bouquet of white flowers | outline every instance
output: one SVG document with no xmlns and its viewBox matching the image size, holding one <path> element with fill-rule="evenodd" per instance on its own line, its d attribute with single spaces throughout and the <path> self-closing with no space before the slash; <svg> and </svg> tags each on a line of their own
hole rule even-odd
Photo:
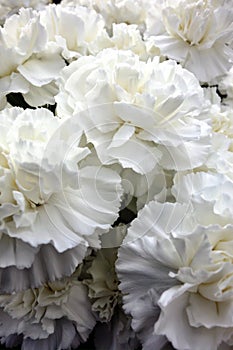
<svg viewBox="0 0 233 350">
<path fill-rule="evenodd" d="M 228 350 L 233 348 L 233 11 L 231 0 L 68 0 L 57 1 L 35 0 L 0 0 L 0 342 L 5 347 L 26 350 L 66 350 L 70 349 L 105 350 Z"/>
</svg>

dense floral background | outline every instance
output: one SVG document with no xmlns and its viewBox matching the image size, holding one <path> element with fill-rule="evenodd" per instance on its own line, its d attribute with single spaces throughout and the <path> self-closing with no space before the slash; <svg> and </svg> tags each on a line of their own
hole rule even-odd
<svg viewBox="0 0 233 350">
<path fill-rule="evenodd" d="M 45 350 L 77 349 L 82 350 L 229 350 L 233 348 L 233 15 L 232 0 L 39 0 L 0 0 L 0 341 L 2 349 Z"/>
</svg>

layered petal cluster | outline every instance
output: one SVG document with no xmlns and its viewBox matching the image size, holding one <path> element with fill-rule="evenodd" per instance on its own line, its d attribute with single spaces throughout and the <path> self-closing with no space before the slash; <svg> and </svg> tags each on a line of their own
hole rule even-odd
<svg viewBox="0 0 233 350">
<path fill-rule="evenodd" d="M 216 89 L 212 88 L 207 89 L 207 98 L 209 98 L 212 104 L 210 113 L 212 121 L 212 135 L 211 139 L 212 145 L 210 153 L 206 162 L 206 166 L 211 170 L 223 174 L 225 174 L 231 178 L 233 178 L 233 171 L 232 173 L 233 165 L 233 115 L 231 106 L 221 104 L 220 99 L 216 93 Z"/>
<path fill-rule="evenodd" d="M 104 38 L 108 36 L 104 28 L 105 27 L 105 23 L 103 19 L 95 10 L 80 6 L 73 7 L 71 6 L 51 5 L 46 7 L 46 9 L 40 13 L 41 22 L 45 28 L 48 36 L 48 40 L 56 43 L 61 48 L 64 59 L 68 60 L 76 59 L 82 55 L 87 55 L 91 53 L 97 44 L 96 42 L 101 41 L 100 37 Z"/>
<path fill-rule="evenodd" d="M 23 110 L 19 108 L 12 108 L 1 112 L 0 132 L 1 136 L 0 151 L 0 207 L 1 253 L 0 265 L 1 269 L 1 290 L 8 291 L 37 286 L 43 282 L 70 274 L 83 259 L 89 246 L 96 247 L 100 246 L 99 234 L 108 230 L 117 217 L 120 204 L 121 188 L 121 180 L 118 174 L 112 170 L 101 166 L 82 166 L 80 162 L 89 154 L 91 150 L 79 146 L 82 133 L 78 132 L 78 126 L 72 124 L 72 119 L 65 124 L 46 109 L 28 110 Z M 20 279 L 13 279 L 17 273 Z M 76 133 L 71 132 L 75 128 Z"/>
<path fill-rule="evenodd" d="M 26 101 L 33 106 L 43 105 L 47 103 L 54 103 L 54 95 L 57 91 L 53 81 L 58 77 L 60 70 L 66 65 L 60 54 L 61 49 L 48 41 L 46 30 L 40 22 L 39 12 L 34 11 L 31 9 L 25 9 L 21 8 L 18 15 L 16 14 L 8 18 L 4 24 L 0 29 L 0 61 L 5 63 L 1 64 L 0 73 L 0 99 L 10 93 L 22 93 Z"/>
<path fill-rule="evenodd" d="M 133 6 L 131 0 L 93 0 L 62 0 L 62 5 L 72 5 L 70 6 L 80 5 L 95 9 L 98 12 L 104 17 L 107 28 L 111 31 L 111 25 L 114 23 L 120 23 L 135 24 L 143 26 L 146 18 L 148 2 L 142 0 L 138 0 L 134 1 Z"/>
<path fill-rule="evenodd" d="M 223 341 L 232 346 L 231 336 L 233 324 L 232 315 L 232 292 L 233 265 L 232 254 L 232 225 L 222 227 L 218 225 L 200 226 L 189 232 L 183 229 L 182 222 L 190 210 L 189 204 L 169 203 L 162 204 L 152 201 L 140 211 L 138 218 L 134 220 L 122 245 L 119 250 L 119 257 L 116 265 L 121 289 L 123 293 L 124 308 L 126 312 L 132 315 L 132 327 L 138 334 L 143 344 L 143 349 L 148 350 L 153 348 L 160 349 L 166 341 L 165 335 L 176 349 L 183 350 L 201 349 L 216 350 Z"/>
<path fill-rule="evenodd" d="M 147 26 L 147 35 L 152 36 L 155 43 L 160 49 L 162 54 L 179 62 L 186 68 L 193 72 L 198 79 L 202 82 L 210 82 L 223 75 L 228 71 L 232 64 L 232 53 L 233 13 L 231 3 L 225 0 L 218 1 L 212 0 L 180 0 L 176 1 L 168 0 L 163 0 L 159 6 L 156 6 L 155 11 L 150 11 L 152 18 L 149 15 Z"/>
<path fill-rule="evenodd" d="M 207 172 L 200 172 L 185 174 L 177 173 L 174 178 L 174 184 L 171 190 L 177 202 L 190 204 L 195 215 L 187 215 L 186 219 L 184 220 L 188 227 L 194 227 L 198 224 L 206 226 L 213 224 L 218 224 L 222 226 L 233 223 L 232 207 L 233 199 L 233 181 L 227 175 L 209 171 Z"/>
<path fill-rule="evenodd" d="M 114 310 L 119 300 L 118 281 L 114 270 L 115 262 L 117 255 L 116 249 L 106 248 L 97 252 L 96 256 L 92 262 L 91 267 L 87 270 L 91 278 L 86 280 L 85 283 L 88 287 L 89 292 L 88 295 L 92 303 L 92 310 L 98 313 L 100 320 L 105 322 L 109 322 L 113 316 Z"/>
<path fill-rule="evenodd" d="M 88 295 L 92 304 L 92 310 L 97 316 L 98 323 L 95 328 L 95 345 L 97 349 L 108 350 L 119 350 L 123 349 L 128 350 L 134 350 L 138 348 L 139 342 L 137 337 L 131 326 L 131 317 L 125 314 L 122 308 L 122 300 L 121 293 L 118 287 L 119 282 L 115 270 L 115 264 L 119 247 L 122 243 L 127 231 L 126 225 L 121 224 L 116 226 L 101 236 L 101 249 L 92 257 L 88 257 L 87 260 L 90 266 L 87 270 L 87 277 L 82 281 L 88 288 Z"/>
<path fill-rule="evenodd" d="M 157 49 L 148 41 L 144 41 L 141 35 L 139 30 L 136 25 L 128 25 L 124 23 L 118 24 L 112 24 L 112 33 L 109 35 L 106 31 L 102 31 L 96 40 L 89 44 L 90 50 L 93 55 L 98 53 L 102 50 L 106 48 L 113 48 L 116 50 L 129 50 L 135 53 L 141 60 L 146 61 L 150 57 L 158 56 L 160 53 L 159 49 Z"/>
<path fill-rule="evenodd" d="M 144 207 L 145 204 L 156 198 L 157 201 L 161 202 L 165 202 L 168 198 L 171 186 L 170 177 L 173 177 L 173 172 L 166 172 L 163 168 L 159 166 L 155 166 L 153 170 L 145 174 L 140 174 L 135 172 L 131 169 L 127 168 L 122 168 L 118 171 L 122 179 L 122 185 L 124 189 L 124 196 L 122 200 L 121 208 L 127 208 L 132 211 L 137 215 L 138 210 Z"/>
<path fill-rule="evenodd" d="M 23 7 L 26 8 L 28 7 L 36 9 L 41 9 L 51 2 L 51 0 L 10 0 L 6 1 L 4 0 L 0 0 L 0 25 L 4 24 L 6 18 L 11 16 L 19 11 L 19 9 Z"/>
<path fill-rule="evenodd" d="M 123 239 L 126 234 L 126 225 L 121 225 L 118 227 L 114 227 L 108 232 L 102 235 L 101 239 L 102 247 L 95 255 L 92 260 L 90 266 L 87 270 L 89 277 L 84 280 L 84 284 L 88 285 L 88 295 L 92 303 L 92 310 L 97 313 L 98 319 L 102 322 L 108 322 L 112 319 L 115 309 L 121 301 L 120 292 L 118 289 L 118 281 L 115 270 L 115 262 L 117 258 L 117 252 L 118 248 L 121 244 Z"/>
<path fill-rule="evenodd" d="M 82 342 L 86 341 L 89 334 L 95 326 L 96 321 L 91 309 L 91 305 L 87 295 L 87 288 L 77 279 L 77 272 L 71 276 L 52 283 L 48 283 L 36 289 L 30 289 L 20 292 L 12 294 L 0 294 L 0 309 L 1 321 L 0 330 L 1 342 L 11 347 L 17 345 L 17 342 L 22 342 L 22 349 L 29 350 L 49 349 L 51 350 L 75 348 Z"/>
<path fill-rule="evenodd" d="M 80 125 L 84 129 L 88 142 L 92 142 L 102 163 L 111 164 L 118 162 L 125 168 L 131 168 L 136 172 L 142 174 L 148 173 L 158 164 L 167 169 L 186 170 L 200 165 L 205 161 L 210 145 L 209 140 L 208 109 L 203 93 L 196 78 L 189 72 L 173 61 L 167 61 L 160 63 L 158 59 L 146 62 L 140 61 L 138 56 L 128 51 L 118 51 L 111 49 L 105 49 L 96 56 L 82 57 L 64 69 L 60 81 L 60 91 L 56 98 L 58 116 L 65 117 L 72 115 L 79 119 Z"/>
</svg>

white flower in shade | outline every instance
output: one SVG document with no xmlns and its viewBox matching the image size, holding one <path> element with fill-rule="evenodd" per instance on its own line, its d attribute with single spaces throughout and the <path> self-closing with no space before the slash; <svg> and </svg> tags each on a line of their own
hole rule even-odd
<svg viewBox="0 0 233 350">
<path fill-rule="evenodd" d="M 46 30 L 40 22 L 39 13 L 30 9 L 21 9 L 18 15 L 14 15 L 7 19 L 3 27 L 0 28 L 0 61 L 5 63 L 0 68 L 0 98 L 1 98 L 12 92 L 19 92 L 23 94 L 25 99 L 29 104 L 37 106 L 49 103 L 54 103 L 54 94 L 58 91 L 54 84 L 54 80 L 58 77 L 60 70 L 65 66 L 65 62 L 60 55 L 61 49 L 57 47 L 54 43 L 48 43 Z"/>
<path fill-rule="evenodd" d="M 128 51 L 117 51 L 113 49 L 105 49 L 96 56 L 82 57 L 65 68 L 62 73 L 60 81 L 60 91 L 56 98 L 58 116 L 63 117 L 73 115 L 79 120 L 80 126 L 84 129 L 88 142 L 92 142 L 102 163 L 112 164 L 118 162 L 125 168 L 131 168 L 136 172 L 142 174 L 150 172 L 158 163 L 163 167 L 169 169 L 189 169 L 202 164 L 205 160 L 209 150 L 209 134 L 210 128 L 205 119 L 209 117 L 206 111 L 206 102 L 198 82 L 192 74 L 173 61 L 167 61 L 159 63 L 158 59 L 146 62 L 140 61 L 138 56 Z"/>
<path fill-rule="evenodd" d="M 71 346 L 76 348 L 80 343 L 86 341 L 89 334 L 94 327 L 96 322 L 93 314 L 91 310 L 91 305 L 87 295 L 87 288 L 77 279 L 77 273 L 74 273 L 71 277 L 43 285 L 38 289 L 30 289 L 21 292 L 10 294 L 0 294 L 0 313 L 1 317 L 0 334 L 3 343 L 9 341 L 8 338 L 15 334 L 22 336 L 22 348 L 26 350 L 33 349 L 37 350 L 42 349 L 48 349 L 52 350 L 63 349 L 70 349 Z"/>
<path fill-rule="evenodd" d="M 124 349 L 129 350 L 133 350 L 137 348 L 139 344 L 134 332 L 131 327 L 131 318 L 125 315 L 122 309 L 122 302 L 121 293 L 118 288 L 118 279 L 115 270 L 115 261 L 116 263 L 118 249 L 122 242 L 127 232 L 127 227 L 121 223 L 120 225 L 113 228 L 101 236 L 101 245 L 102 247 L 92 258 L 88 257 L 88 262 L 90 266 L 87 270 L 88 278 L 83 279 L 83 283 L 88 286 L 88 295 L 92 304 L 92 310 L 97 316 L 98 322 L 95 328 L 94 338 L 96 348 L 103 350 L 119 350 Z"/>
<path fill-rule="evenodd" d="M 122 225 L 112 228 L 110 231 L 102 235 L 101 239 L 102 243 L 102 249 L 98 250 L 92 260 L 91 265 L 87 270 L 88 276 L 83 282 L 88 286 L 88 295 L 92 303 L 92 311 L 98 314 L 98 319 L 102 322 L 109 322 L 112 318 L 115 310 L 120 303 L 121 305 L 121 297 L 120 292 L 118 289 L 118 281 L 115 270 L 115 263 L 117 256 L 118 247 L 121 245 L 122 241 L 126 234 L 126 225 Z"/>
<path fill-rule="evenodd" d="M 132 316 L 132 326 L 142 342 L 144 350 L 161 349 L 165 341 L 164 336 L 168 338 L 176 349 L 184 350 L 201 349 L 214 350 L 221 349 L 222 342 L 228 342 L 231 346 L 231 339 L 233 328 L 232 310 L 233 306 L 233 293 L 232 282 L 233 276 L 232 239 L 233 225 L 223 227 L 216 225 L 210 225 L 206 228 L 199 226 L 193 231 L 183 231 L 182 221 L 190 210 L 190 205 L 175 203 L 168 203 L 162 204 L 152 201 L 140 211 L 138 218 L 134 220 L 122 245 L 119 250 L 118 259 L 116 265 L 121 290 L 123 294 L 124 310 Z"/>
<path fill-rule="evenodd" d="M 52 280 L 71 273 L 86 255 L 88 246 L 96 247 L 100 245 L 98 235 L 108 230 L 117 217 L 120 204 L 121 186 L 121 180 L 118 174 L 113 171 L 102 166 L 82 166 L 78 164 L 90 153 L 89 149 L 79 147 L 81 136 L 77 124 L 73 124 L 71 119 L 64 123 L 54 116 L 47 109 L 27 110 L 12 108 L 1 112 L 0 131 L 1 138 L 0 145 L 0 206 L 1 254 L 0 265 L 2 269 L 14 266 L 20 269 L 29 269 L 20 274 L 28 280 L 19 282 L 13 280 L 16 271 L 8 268 L 9 276 L 1 277 L 1 290 L 19 289 L 29 285 L 37 286 L 46 280 Z M 52 256 L 56 260 L 51 263 Z M 50 253 L 50 258 L 46 259 Z"/>
<path fill-rule="evenodd" d="M 211 0 L 180 0 L 176 1 L 168 0 L 164 0 L 155 12 L 154 24 L 152 19 L 149 20 L 147 31 L 147 35 L 152 36 L 156 45 L 160 48 L 162 54 L 179 62 L 186 68 L 193 72 L 201 82 L 209 82 L 226 73 L 232 64 L 232 50 L 231 46 L 233 31 L 233 12 L 230 2 L 223 0 L 219 1 Z"/>
<path fill-rule="evenodd" d="M 7 17 L 8 17 L 18 12 L 21 7 L 25 7 L 23 8 L 30 7 L 36 9 L 41 9 L 51 2 L 51 0 L 10 0 L 6 1 L 4 0 L 0 0 L 0 25 L 4 23 Z"/>
<path fill-rule="evenodd" d="M 135 172 L 131 169 L 126 168 L 119 171 L 120 175 L 122 179 L 122 185 L 124 189 L 124 193 L 125 197 L 122 202 L 121 206 L 127 207 L 137 214 L 138 209 L 139 210 L 144 207 L 145 204 L 156 198 L 157 201 L 161 202 L 165 202 L 169 193 L 170 185 L 168 181 L 167 175 L 165 171 L 160 167 L 155 167 L 152 171 L 146 174 L 142 175 Z M 136 199 L 136 203 L 135 209 L 132 205 L 134 204 L 134 199 Z"/>
<path fill-rule="evenodd" d="M 46 29 L 49 41 L 54 41 L 58 46 L 62 48 L 62 54 L 65 59 L 68 60 L 92 53 L 91 46 L 96 46 L 95 42 L 98 40 L 99 36 L 105 35 L 108 36 L 104 28 L 105 24 L 103 18 L 92 9 L 89 9 L 81 6 L 73 7 L 63 7 L 59 5 L 50 5 L 40 14 L 41 22 Z"/>
<path fill-rule="evenodd" d="M 115 263 L 117 256 L 117 249 L 111 248 L 104 248 L 106 249 L 101 249 L 97 252 L 96 256 L 93 260 L 91 266 L 87 271 L 90 275 L 89 279 L 85 280 L 85 283 L 88 287 L 88 295 L 92 303 L 92 310 L 98 314 L 98 318 L 103 322 L 109 322 L 113 316 L 114 310 L 117 305 L 119 301 L 120 293 L 118 289 L 118 282 L 115 271 Z"/>
</svg>

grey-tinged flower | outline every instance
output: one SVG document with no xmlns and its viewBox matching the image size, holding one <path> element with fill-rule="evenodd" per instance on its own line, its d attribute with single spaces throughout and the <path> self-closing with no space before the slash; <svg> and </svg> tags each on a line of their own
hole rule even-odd
<svg viewBox="0 0 233 350">
<path fill-rule="evenodd" d="M 232 285 L 233 275 L 232 242 L 233 225 L 223 227 L 219 225 L 197 226 L 192 230 L 184 223 L 186 216 L 193 213 L 190 204 L 168 203 L 163 204 L 152 201 L 139 212 L 138 218 L 134 220 L 122 245 L 119 250 L 119 255 L 116 265 L 121 290 L 123 294 L 124 311 L 132 316 L 132 327 L 143 343 L 143 350 L 162 349 L 164 336 L 171 342 L 176 349 L 189 350 L 205 348 L 209 350 L 223 349 L 221 344 L 225 342 L 232 346 L 232 336 L 233 328 L 232 313 L 233 305 L 232 301 L 233 291 Z"/>
<path fill-rule="evenodd" d="M 29 289 L 25 291 L 11 294 L 11 295 L 6 294 L 0 295 L 0 313 L 1 317 L 0 332 L 1 342 L 8 344 L 15 345 L 19 340 L 17 336 L 21 336 L 22 345 L 22 349 L 27 350 L 31 349 L 38 350 L 58 350 L 69 349 L 72 347 L 77 347 L 81 342 L 85 342 L 95 325 L 96 321 L 91 309 L 91 305 L 87 295 L 87 289 L 79 280 L 76 271 L 71 277 L 45 284 L 38 289 Z"/>
<path fill-rule="evenodd" d="M 88 288 L 88 293 L 92 306 L 92 311 L 96 314 L 98 322 L 95 328 L 94 338 L 96 348 L 103 350 L 135 350 L 139 344 L 139 342 L 131 326 L 131 317 L 125 314 L 122 308 L 122 298 L 121 293 L 118 287 L 119 282 L 115 270 L 115 261 L 116 263 L 118 249 L 122 242 L 122 241 L 126 234 L 127 226 L 121 224 L 113 228 L 101 236 L 101 242 L 102 248 L 93 254 L 92 258 L 88 256 L 88 261 L 89 267 L 86 271 L 87 275 L 83 282 Z"/>
<path fill-rule="evenodd" d="M 102 322 L 110 322 L 114 314 L 115 309 L 121 302 L 121 294 L 118 288 L 118 279 L 115 270 L 115 262 L 117 258 L 118 247 L 119 247 L 126 233 L 127 226 L 121 225 L 110 229 L 110 231 L 102 235 L 101 240 L 102 248 L 95 253 L 92 259 L 90 267 L 87 270 L 88 278 L 84 279 L 84 283 L 88 286 L 88 295 L 92 303 L 92 310 L 98 315 L 98 319 Z"/>
</svg>

